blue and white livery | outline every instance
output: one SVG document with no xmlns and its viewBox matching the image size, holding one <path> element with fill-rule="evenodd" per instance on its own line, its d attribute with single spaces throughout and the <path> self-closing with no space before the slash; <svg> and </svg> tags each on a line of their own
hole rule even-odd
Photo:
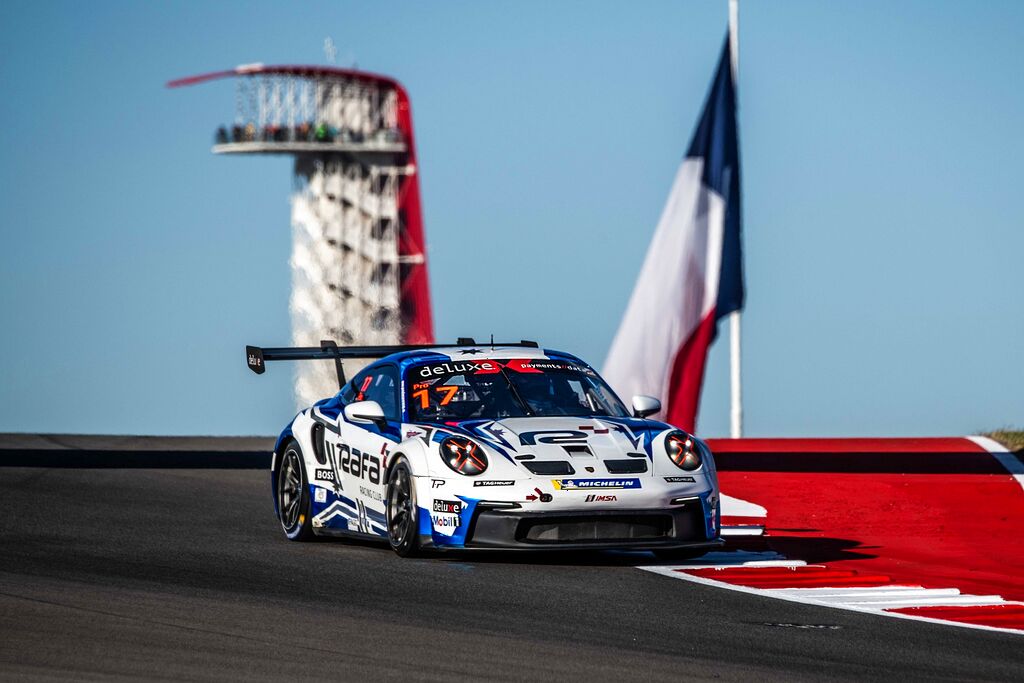
<svg viewBox="0 0 1024 683">
<path fill-rule="evenodd" d="M 273 360 L 334 359 L 342 390 L 299 413 L 279 437 L 270 466 L 275 508 L 287 538 L 300 541 L 324 535 L 385 539 L 403 557 L 431 549 L 644 549 L 675 557 L 699 555 L 720 544 L 720 497 L 713 457 L 703 441 L 668 424 L 645 418 L 661 409 L 657 399 L 637 395 L 629 411 L 595 371 L 576 356 L 538 348 L 534 342 L 479 345 L 463 338 L 458 345 L 383 347 L 339 347 L 327 341 L 319 348 L 247 348 L 247 364 L 259 374 Z M 344 377 L 343 360 L 369 357 L 374 361 L 349 380 Z"/>
</svg>

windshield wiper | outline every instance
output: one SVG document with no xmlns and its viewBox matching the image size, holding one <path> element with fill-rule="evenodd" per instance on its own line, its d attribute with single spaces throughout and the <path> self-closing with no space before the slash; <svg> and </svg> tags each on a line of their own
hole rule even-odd
<svg viewBox="0 0 1024 683">
<path fill-rule="evenodd" d="M 517 403 L 522 407 L 527 416 L 536 416 L 535 412 L 521 396 L 514 384 L 506 373 L 504 367 L 499 365 L 499 371 L 508 384 L 512 394 Z"/>
</svg>

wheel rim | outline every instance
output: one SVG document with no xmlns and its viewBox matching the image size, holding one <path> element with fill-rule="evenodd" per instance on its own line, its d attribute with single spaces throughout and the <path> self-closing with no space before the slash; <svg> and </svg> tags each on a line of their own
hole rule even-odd
<svg viewBox="0 0 1024 683">
<path fill-rule="evenodd" d="M 298 459 L 298 454 L 293 450 L 288 450 L 285 455 L 279 475 L 278 490 L 278 507 L 282 524 L 288 532 L 297 526 L 300 513 L 302 487 L 301 466 Z"/>
<path fill-rule="evenodd" d="M 401 545 L 408 537 L 413 519 L 413 504 L 408 472 L 402 467 L 398 467 L 394 472 L 389 483 L 388 492 L 388 520 L 389 538 L 394 545 Z"/>
</svg>

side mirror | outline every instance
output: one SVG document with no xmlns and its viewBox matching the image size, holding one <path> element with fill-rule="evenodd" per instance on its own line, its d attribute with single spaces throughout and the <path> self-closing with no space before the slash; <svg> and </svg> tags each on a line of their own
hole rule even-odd
<svg viewBox="0 0 1024 683">
<path fill-rule="evenodd" d="M 369 423 L 380 425 L 386 423 L 386 419 L 379 403 L 371 400 L 355 402 L 344 406 L 344 415 L 347 420 L 354 423 Z"/>
<path fill-rule="evenodd" d="M 660 400 L 651 396 L 641 395 L 635 395 L 632 399 L 632 403 L 633 413 L 635 417 L 642 418 L 651 415 L 660 411 L 662 406 Z"/>
</svg>

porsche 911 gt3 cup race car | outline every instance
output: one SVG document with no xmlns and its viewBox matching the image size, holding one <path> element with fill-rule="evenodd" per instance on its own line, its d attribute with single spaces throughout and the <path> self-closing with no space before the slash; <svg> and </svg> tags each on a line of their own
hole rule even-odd
<svg viewBox="0 0 1024 683">
<path fill-rule="evenodd" d="M 410 556 L 427 549 L 645 549 L 673 558 L 699 555 L 720 544 L 720 497 L 714 461 L 707 445 L 689 433 L 646 417 L 661 410 L 658 399 L 636 395 L 630 412 L 591 366 L 570 354 L 538 348 L 537 343 L 484 344 L 461 338 L 458 345 L 343 347 L 325 341 L 320 348 L 246 348 L 247 364 L 257 374 L 265 371 L 265 362 L 279 360 L 334 359 L 341 391 L 298 413 L 279 437 L 272 458 L 271 479 L 275 508 L 286 537 L 299 541 L 322 535 L 386 539 L 399 555 Z M 347 382 L 343 360 L 376 359 Z"/>
</svg>

